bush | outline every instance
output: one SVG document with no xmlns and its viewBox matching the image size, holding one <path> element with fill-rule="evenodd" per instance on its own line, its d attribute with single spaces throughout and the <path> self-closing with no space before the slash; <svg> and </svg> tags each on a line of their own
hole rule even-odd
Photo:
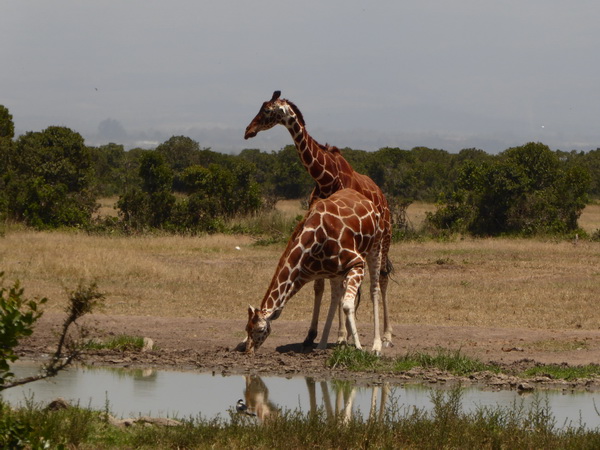
<svg viewBox="0 0 600 450">
<path fill-rule="evenodd" d="M 121 196 L 117 204 L 122 221 L 129 229 L 160 228 L 172 231 L 196 231 L 211 232 L 222 231 L 224 220 L 239 214 L 244 214 L 256 211 L 261 207 L 260 189 L 254 178 L 252 164 L 241 161 L 227 168 L 217 164 L 210 164 L 206 167 L 198 165 L 187 167 L 179 176 L 178 183 L 185 196 L 178 199 L 172 194 L 173 182 L 173 173 L 161 153 L 150 152 L 142 156 L 139 173 L 141 181 L 141 188 L 135 187 Z"/>
<path fill-rule="evenodd" d="M 6 211 L 10 218 L 38 228 L 52 228 L 62 226 L 81 226 L 88 225 L 96 205 L 91 186 L 93 174 L 89 149 L 85 146 L 82 136 L 66 127 L 50 127 L 41 132 L 30 132 L 23 135 L 12 145 L 3 150 L 5 171 L 4 176 Z"/>
<path fill-rule="evenodd" d="M 538 143 L 529 143 L 524 146 L 508 149 L 495 160 L 479 162 L 467 161 L 461 166 L 457 180 L 452 188 L 442 196 L 441 205 L 437 212 L 428 215 L 428 222 L 439 229 L 470 233 L 479 235 L 518 234 L 532 235 L 545 233 L 562 234 L 577 230 L 577 221 L 586 203 L 586 194 L 590 180 L 589 174 L 581 167 L 567 166 L 545 145 Z"/>
<path fill-rule="evenodd" d="M 38 300 L 28 300 L 23 296 L 24 291 L 20 286 L 18 281 L 13 284 L 10 288 L 6 288 L 2 285 L 4 273 L 0 271 L 0 389 L 1 391 L 6 382 L 14 376 L 10 369 L 10 364 L 18 359 L 14 349 L 21 338 L 31 335 L 33 331 L 33 326 L 42 314 L 37 308 L 44 303 L 48 300 L 45 298 Z"/>
</svg>

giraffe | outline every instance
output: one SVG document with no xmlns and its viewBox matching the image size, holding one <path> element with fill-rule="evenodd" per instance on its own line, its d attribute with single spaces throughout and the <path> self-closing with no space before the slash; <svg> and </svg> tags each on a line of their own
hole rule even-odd
<svg viewBox="0 0 600 450">
<path fill-rule="evenodd" d="M 306 129 L 304 118 L 297 106 L 288 100 L 280 98 L 281 92 L 275 91 L 271 99 L 263 103 L 258 113 L 246 128 L 244 139 L 248 139 L 279 124 L 285 126 L 291 135 L 301 161 L 310 175 L 317 182 L 309 202 L 311 204 L 318 199 L 326 198 L 341 189 L 350 188 L 362 194 L 373 202 L 381 216 L 384 230 L 382 241 L 380 284 L 383 309 L 384 329 L 383 342 L 385 347 L 391 345 L 392 337 L 392 329 L 388 314 L 387 294 L 388 278 L 392 268 L 388 255 L 391 242 L 391 218 L 387 201 L 381 190 L 371 178 L 355 171 L 345 159 L 338 148 L 320 144 L 310 136 Z M 307 337 L 304 342 L 304 346 L 311 346 L 317 335 L 317 329 L 320 306 L 324 289 L 324 280 L 316 280 L 314 286 L 315 297 L 312 320 Z M 339 320 L 338 343 L 345 340 L 345 328 L 340 310 Z"/>
<path fill-rule="evenodd" d="M 288 300 L 310 281 L 328 278 L 332 281 L 332 299 L 323 333 L 318 348 L 326 348 L 329 330 L 336 309 L 340 300 L 356 347 L 362 350 L 354 317 L 355 298 L 368 266 L 370 282 L 370 293 L 373 304 L 374 322 L 374 337 L 372 351 L 380 355 L 382 344 L 379 327 L 378 303 L 380 294 L 378 279 L 380 268 L 383 230 L 381 217 L 374 204 L 363 195 L 351 189 L 343 189 L 324 199 L 316 200 L 304 218 L 297 226 L 280 259 L 273 277 L 259 308 L 248 307 L 247 337 L 237 348 L 251 354 L 260 347 L 271 332 L 271 321 L 278 318 Z"/>
</svg>

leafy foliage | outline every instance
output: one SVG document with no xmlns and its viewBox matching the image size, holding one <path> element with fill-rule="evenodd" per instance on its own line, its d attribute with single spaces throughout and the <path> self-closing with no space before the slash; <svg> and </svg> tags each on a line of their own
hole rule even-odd
<svg viewBox="0 0 600 450">
<path fill-rule="evenodd" d="M 24 290 L 20 286 L 18 281 L 14 283 L 11 287 L 6 288 L 2 285 L 4 273 L 0 271 L 0 389 L 1 391 L 6 382 L 14 376 L 9 367 L 10 363 L 16 361 L 18 358 L 14 350 L 21 338 L 26 337 L 32 334 L 34 324 L 42 314 L 37 307 L 47 302 L 46 297 L 39 300 L 29 300 L 24 297 Z"/>
<path fill-rule="evenodd" d="M 12 116 L 9 111 L 4 105 L 0 105 L 0 139 L 13 139 L 14 135 L 14 124 Z"/>
<path fill-rule="evenodd" d="M 20 137 L 15 144 L 6 149 L 8 153 L 5 157 L 6 170 L 4 179 L 9 217 L 38 228 L 52 228 L 62 226 L 79 226 L 88 224 L 96 205 L 94 195 L 90 188 L 93 175 L 89 150 L 85 146 L 82 136 L 66 127 L 50 127 L 41 132 L 30 132 Z"/>
<path fill-rule="evenodd" d="M 478 235 L 557 233 L 568 233 L 577 229 L 577 220 L 586 204 L 589 175 L 582 167 L 566 167 L 548 147 L 539 143 L 529 143 L 524 146 L 508 149 L 491 162 L 476 163 L 468 160 L 461 166 L 457 180 L 442 198 L 440 210 L 429 216 L 429 221 L 438 228 L 471 233 Z"/>
<path fill-rule="evenodd" d="M 80 283 L 77 289 L 69 293 L 69 303 L 67 309 L 67 315 L 63 323 L 62 331 L 58 338 L 57 348 L 50 360 L 38 375 L 13 380 L 14 375 L 9 370 L 9 363 L 18 360 L 14 350 L 20 338 L 30 335 L 33 330 L 33 325 L 42 314 L 36 308 L 47 301 L 45 298 L 38 301 L 23 299 L 23 291 L 17 281 L 10 290 L 1 289 L 0 304 L 0 332 L 0 391 L 12 387 L 55 376 L 75 359 L 79 357 L 82 343 L 76 340 L 69 333 L 69 328 L 82 316 L 91 312 L 105 296 L 98 291 L 95 281 L 88 285 Z M 83 327 L 78 327 L 80 339 L 87 335 L 87 329 Z"/>
<path fill-rule="evenodd" d="M 64 127 L 50 127 L 41 132 L 29 132 L 14 140 L 12 117 L 6 108 L 0 105 L 0 219 L 8 219 L 39 228 L 52 228 L 66 226 L 107 228 L 116 226 L 137 231 L 155 228 L 178 232 L 223 231 L 225 221 L 237 215 L 253 213 L 264 207 L 272 207 L 277 200 L 308 197 L 315 184 L 303 166 L 292 144 L 278 151 L 265 152 L 255 149 L 246 149 L 236 156 L 214 152 L 186 136 L 173 136 L 153 150 L 134 148 L 126 152 L 122 145 L 112 143 L 98 147 L 86 147 L 80 134 Z M 530 143 L 512 148 L 492 156 L 481 149 L 467 148 L 454 155 L 442 149 L 416 147 L 410 150 L 386 147 L 374 152 L 345 148 L 341 152 L 355 170 L 372 178 L 396 205 L 407 205 L 414 201 L 439 202 L 441 207 L 430 219 L 431 228 L 436 232 L 457 231 L 482 235 L 504 234 L 569 233 L 577 228 L 577 220 L 588 196 L 600 199 L 600 149 L 585 152 L 552 150 L 540 143 Z M 112 218 L 101 223 L 92 219 L 97 196 L 119 196 L 120 219 Z M 396 230 L 397 238 L 412 235 L 401 227 Z"/>
</svg>

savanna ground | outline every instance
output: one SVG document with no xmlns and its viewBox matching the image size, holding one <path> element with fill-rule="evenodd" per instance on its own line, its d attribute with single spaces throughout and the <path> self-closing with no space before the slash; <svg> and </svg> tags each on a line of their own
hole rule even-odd
<svg viewBox="0 0 600 450">
<path fill-rule="evenodd" d="M 27 297 L 49 297 L 45 312 L 32 337 L 23 342 L 19 351 L 23 358 L 39 358 L 51 352 L 67 300 L 66 292 L 75 289 L 80 281 L 95 281 L 106 296 L 103 308 L 84 321 L 94 339 L 123 334 L 152 338 L 157 348 L 146 353 L 126 353 L 104 350 L 85 356 L 90 363 L 238 372 L 297 374 L 359 378 L 368 381 L 390 374 L 348 374 L 342 369 L 325 369 L 325 360 L 332 350 L 304 352 L 301 345 L 307 332 L 312 308 L 312 286 L 307 286 L 289 302 L 274 326 L 272 334 L 254 357 L 232 351 L 243 338 L 248 304 L 259 306 L 283 248 L 283 244 L 260 246 L 249 236 L 216 235 L 197 237 L 168 236 L 112 237 L 73 232 L 38 232 L 9 228 L 0 239 L 0 270 L 5 271 L 5 283 L 20 280 Z M 600 243 L 587 241 L 499 239 L 467 239 L 444 242 L 410 242 L 393 244 L 390 256 L 396 268 L 388 292 L 394 347 L 384 349 L 384 356 L 396 356 L 416 351 L 423 352 L 444 348 L 509 368 L 544 363 L 580 365 L 600 362 L 600 313 L 597 306 L 600 289 Z M 372 314 L 370 301 L 365 294 L 357 317 L 361 343 L 368 349 L 372 342 Z M 590 233 L 600 228 L 600 205 L 587 207 L 579 224 Z M 431 205 L 414 204 L 408 209 L 411 223 L 417 227 Z M 295 215 L 299 210 L 299 202 L 285 202 L 279 205 L 284 214 Z M 321 325 L 328 307 L 328 299 L 322 307 Z M 335 326 L 329 341 L 335 341 Z M 437 374 L 438 381 L 447 375 Z"/>
</svg>

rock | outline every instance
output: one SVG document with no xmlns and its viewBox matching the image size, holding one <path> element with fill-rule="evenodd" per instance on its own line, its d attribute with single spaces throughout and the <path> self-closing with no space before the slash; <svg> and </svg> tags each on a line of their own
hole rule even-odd
<svg viewBox="0 0 600 450">
<path fill-rule="evenodd" d="M 137 418 L 128 418 L 120 420 L 113 417 L 109 415 L 109 423 L 114 426 L 125 427 L 130 427 L 134 425 L 139 424 L 147 426 L 155 425 L 160 426 L 176 426 L 181 425 L 181 422 L 173 419 L 165 418 L 155 418 L 144 416 Z"/>
<path fill-rule="evenodd" d="M 523 392 L 530 392 L 534 390 L 534 387 L 528 383 L 526 382 L 522 382 L 517 384 L 517 391 L 522 393 Z"/>
<path fill-rule="evenodd" d="M 145 337 L 143 339 L 143 345 L 142 352 L 145 352 L 153 350 L 154 345 L 154 341 L 151 338 Z"/>
<path fill-rule="evenodd" d="M 60 397 L 50 402 L 46 408 L 46 410 L 51 411 L 55 411 L 64 410 L 69 408 L 72 406 L 63 398 Z"/>
</svg>

